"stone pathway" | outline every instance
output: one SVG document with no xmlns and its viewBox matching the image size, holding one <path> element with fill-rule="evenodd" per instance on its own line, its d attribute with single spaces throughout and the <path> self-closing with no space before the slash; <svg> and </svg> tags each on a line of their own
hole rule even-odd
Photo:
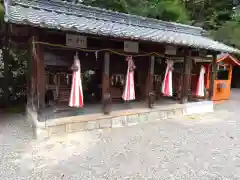
<svg viewBox="0 0 240 180">
<path fill-rule="evenodd" d="M 112 180 L 118 179 L 135 180 L 155 179 L 158 180 L 170 179 L 179 180 L 228 180 L 240 179 L 240 123 L 237 110 L 230 106 L 236 106 L 235 100 L 228 103 L 228 109 L 221 107 L 214 113 L 201 116 L 192 116 L 179 118 L 174 118 L 162 121 L 134 126 L 127 128 L 123 128 L 111 129 L 103 131 L 93 131 L 76 133 L 49 138 L 44 141 L 37 141 L 32 138 L 31 129 L 23 122 L 24 117 L 19 115 L 8 117 L 0 116 L 0 179 L 9 180 L 84 180 L 92 179 L 101 180 L 107 179 Z"/>
</svg>

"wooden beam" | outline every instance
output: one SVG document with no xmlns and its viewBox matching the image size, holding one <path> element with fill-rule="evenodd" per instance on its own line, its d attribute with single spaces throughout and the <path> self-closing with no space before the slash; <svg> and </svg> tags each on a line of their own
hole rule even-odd
<svg viewBox="0 0 240 180">
<path fill-rule="evenodd" d="M 180 103 L 183 104 L 188 102 L 188 97 L 191 83 L 191 79 L 192 63 L 192 59 L 190 58 L 190 54 L 191 54 L 189 50 L 186 49 L 184 55 L 184 65 L 182 75 L 181 92 L 181 96 Z"/>
<path fill-rule="evenodd" d="M 35 42 L 39 40 L 39 35 L 37 32 L 33 35 L 32 39 L 33 53 L 33 57 L 36 67 L 37 92 L 37 106 L 38 110 L 45 107 L 45 73 L 44 56 L 44 50 L 43 45 L 39 44 L 35 44 Z"/>
<path fill-rule="evenodd" d="M 212 100 L 212 99 L 214 92 L 214 82 L 216 75 L 216 67 L 217 69 L 216 65 L 217 57 L 217 53 L 213 53 L 212 65 L 211 67 L 210 82 L 210 86 L 208 99 L 211 100 Z"/>
</svg>

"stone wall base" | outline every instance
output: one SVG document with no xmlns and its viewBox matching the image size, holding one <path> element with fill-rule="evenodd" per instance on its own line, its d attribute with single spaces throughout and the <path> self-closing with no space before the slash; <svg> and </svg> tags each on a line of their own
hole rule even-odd
<svg viewBox="0 0 240 180">
<path fill-rule="evenodd" d="M 151 122 L 155 122 L 163 120 L 192 114 L 197 113 L 195 109 L 205 107 L 204 110 L 199 111 L 199 113 L 209 112 L 213 112 L 213 106 L 211 104 L 207 104 L 203 105 L 203 104 L 196 103 L 193 108 L 193 104 L 189 105 L 189 104 L 184 105 L 181 107 L 173 109 L 160 110 L 158 109 L 152 109 L 147 112 L 143 112 L 132 114 L 104 118 L 104 116 L 101 118 L 89 121 L 85 121 L 73 122 L 69 121 L 62 124 L 58 124 L 49 126 L 47 123 L 37 121 L 37 116 L 36 112 L 32 112 L 29 108 L 27 111 L 28 117 L 28 122 L 32 125 L 35 135 L 37 139 L 44 139 L 55 135 L 59 135 L 65 133 L 72 133 L 76 132 L 93 130 L 98 129 L 106 129 L 113 128 L 126 127 L 144 123 Z M 194 110 L 190 108 L 191 106 Z"/>
</svg>

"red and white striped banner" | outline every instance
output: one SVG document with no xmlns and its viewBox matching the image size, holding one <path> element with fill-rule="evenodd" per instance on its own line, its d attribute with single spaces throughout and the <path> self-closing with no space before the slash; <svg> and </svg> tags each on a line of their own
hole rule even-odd
<svg viewBox="0 0 240 180">
<path fill-rule="evenodd" d="M 130 56 L 126 58 L 126 60 L 128 63 L 127 76 L 126 74 L 125 86 L 124 91 L 122 96 L 123 100 L 127 101 L 134 100 L 135 98 L 135 93 L 134 76 L 134 72 L 135 66 L 133 60 L 131 56 Z"/>
<path fill-rule="evenodd" d="M 72 84 L 71 88 L 71 92 L 69 104 L 70 107 L 83 107 L 83 95 L 82 86 L 81 73 L 81 69 L 80 60 L 78 58 L 77 53 L 76 56 L 74 58 L 74 66 L 76 67 L 77 71 L 73 71 Z"/>
<path fill-rule="evenodd" d="M 167 60 L 167 66 L 165 74 L 164 79 L 162 86 L 162 92 L 164 96 L 171 96 L 173 95 L 172 80 L 172 75 L 173 65 L 173 61 L 171 60 Z"/>
<path fill-rule="evenodd" d="M 205 69 L 202 65 L 201 68 L 198 81 L 196 92 L 196 96 L 200 97 L 204 97 L 205 84 L 204 77 L 205 73 Z"/>
</svg>

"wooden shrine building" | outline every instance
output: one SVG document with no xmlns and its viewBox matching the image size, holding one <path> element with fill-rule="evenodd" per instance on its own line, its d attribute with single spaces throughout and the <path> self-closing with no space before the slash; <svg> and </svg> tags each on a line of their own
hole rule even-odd
<svg viewBox="0 0 240 180">
<path fill-rule="evenodd" d="M 161 85 L 165 71 L 167 59 L 181 59 L 180 63 L 174 64 L 173 81 L 174 94 L 179 94 L 176 99 L 182 104 L 187 103 L 191 98 L 191 73 L 193 69 L 195 60 L 198 59 L 209 57 L 213 64 L 211 74 L 211 84 L 206 94 L 207 98 L 211 100 L 213 93 L 213 84 L 216 68 L 215 66 L 217 54 L 221 52 L 226 52 L 240 55 L 240 51 L 236 49 L 215 41 L 205 36 L 205 31 L 201 28 L 176 23 L 168 22 L 96 8 L 74 3 L 57 0 L 15 0 L 13 1 L 6 1 L 5 6 L 5 21 L 8 26 L 8 33 L 12 36 L 22 37 L 28 41 L 31 57 L 28 66 L 29 67 L 27 112 L 32 114 L 36 121 L 47 121 L 54 114 L 56 119 L 58 112 L 63 111 L 71 112 L 69 116 L 79 115 L 79 109 L 72 110 L 67 109 L 71 85 L 71 78 L 72 72 L 70 67 L 73 63 L 73 57 L 77 53 L 81 62 L 84 97 L 84 104 L 91 109 L 91 107 L 102 107 L 95 104 L 101 104 L 104 94 L 110 93 L 113 105 L 121 101 L 123 86 L 127 68 L 127 64 L 125 60 L 126 56 L 132 56 L 136 66 L 135 75 L 135 80 L 136 102 L 144 102 L 148 101 L 148 94 L 154 91 L 158 100 L 161 104 Z"/>
</svg>

